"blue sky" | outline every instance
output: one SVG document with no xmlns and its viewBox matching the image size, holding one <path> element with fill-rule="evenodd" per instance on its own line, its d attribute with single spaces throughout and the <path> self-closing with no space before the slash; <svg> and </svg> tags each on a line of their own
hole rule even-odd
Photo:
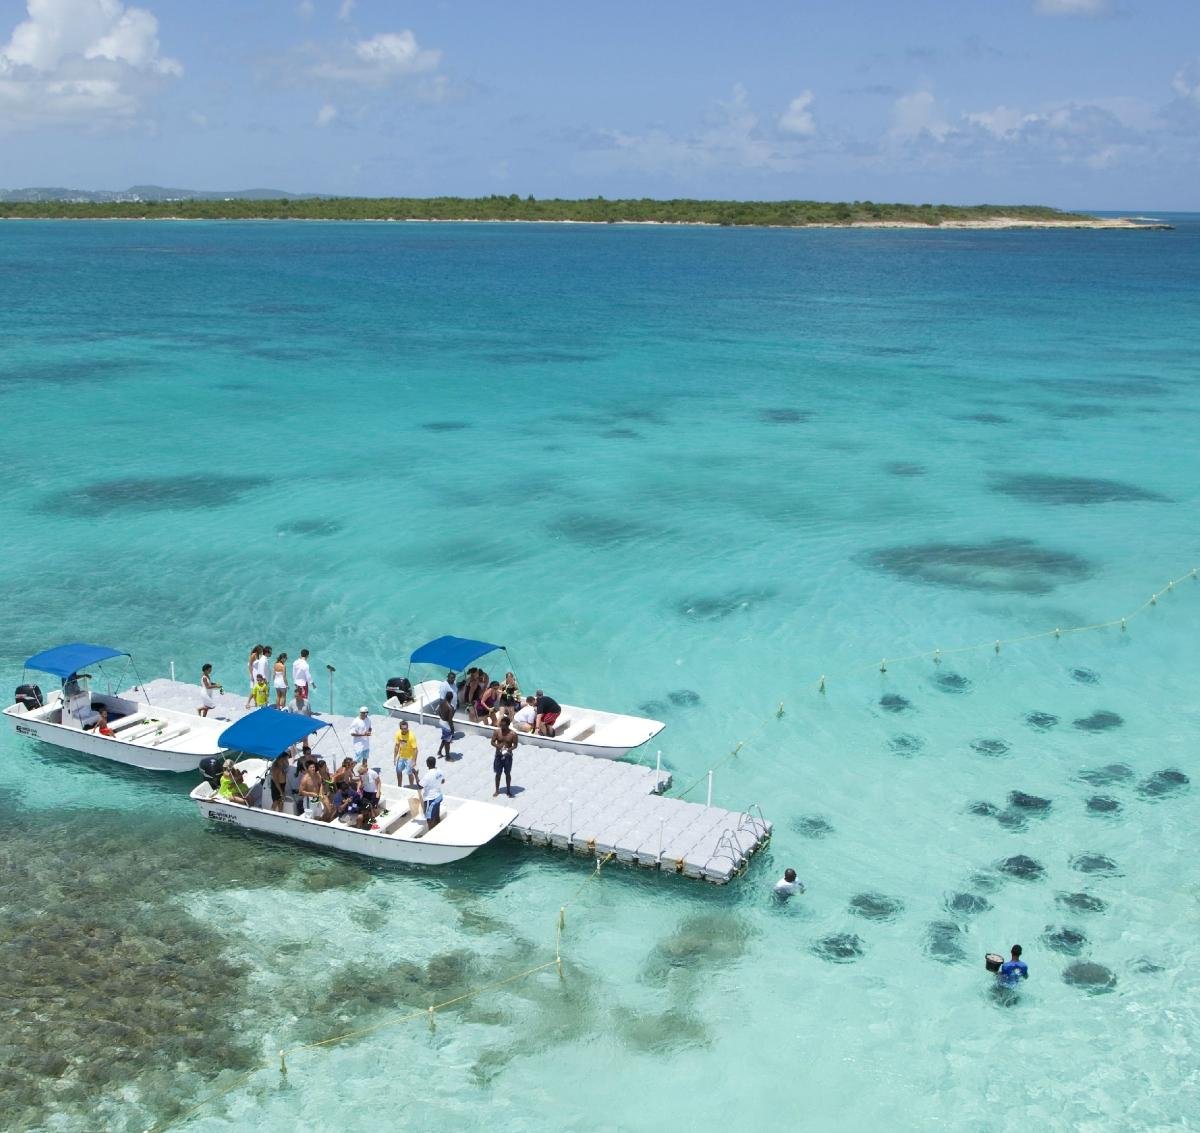
<svg viewBox="0 0 1200 1133">
<path fill-rule="evenodd" d="M 892 0 L 701 2 L 384 2 L 380 0 L 143 0 L 0 0 L 0 185 L 123 188 L 139 182 L 215 190 L 252 187 L 362 195 L 668 196 L 1039 203 L 1098 209 L 1200 209 L 1200 2 L 1196 0 Z"/>
</svg>

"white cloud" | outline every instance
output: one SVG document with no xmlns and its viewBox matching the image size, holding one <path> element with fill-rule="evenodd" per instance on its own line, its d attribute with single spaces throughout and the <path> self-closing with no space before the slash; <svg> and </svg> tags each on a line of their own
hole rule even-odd
<svg viewBox="0 0 1200 1133">
<path fill-rule="evenodd" d="M 1194 61 L 1176 72 L 1172 79 L 1171 85 L 1172 89 L 1177 96 L 1184 99 L 1190 99 L 1200 103 L 1200 61 Z"/>
<path fill-rule="evenodd" d="M 893 105 L 892 112 L 893 124 L 889 134 L 895 140 L 912 140 L 927 136 L 939 142 L 943 141 L 952 130 L 933 94 L 925 89 L 899 97 Z"/>
<path fill-rule="evenodd" d="M 182 75 L 182 64 L 160 53 L 157 19 L 149 10 L 122 5 L 118 0 L 27 0 L 27 19 L 18 24 L 0 50 L 0 128 L 79 124 L 94 126 L 135 120 L 146 96 L 163 79 Z"/>
<path fill-rule="evenodd" d="M 1068 15 L 1097 16 L 1105 14 L 1110 10 L 1109 0 L 1035 0 L 1034 9 L 1037 13 L 1045 15 Z"/>
<path fill-rule="evenodd" d="M 677 134 L 659 126 L 638 134 L 610 128 L 596 132 L 586 147 L 592 161 L 602 165 L 635 168 L 643 172 L 664 173 L 679 177 L 715 170 L 739 170 L 765 173 L 794 172 L 804 168 L 806 159 L 796 139 L 783 137 L 774 130 L 763 130 L 744 86 L 739 83 L 733 86 L 730 98 L 716 102 L 701 129 Z M 807 92 L 792 104 L 808 96 Z"/>
<path fill-rule="evenodd" d="M 413 32 L 407 29 L 397 32 L 381 33 L 322 54 L 308 66 L 308 76 L 319 80 L 375 86 L 387 86 L 401 78 L 429 73 L 437 69 L 441 59 L 441 51 L 421 48 Z"/>
<path fill-rule="evenodd" d="M 779 129 L 784 133 L 801 136 L 811 136 L 817 131 L 810 107 L 815 99 L 811 90 L 806 90 L 790 102 L 778 122 Z"/>
<path fill-rule="evenodd" d="M 199 111 L 194 110 L 188 113 L 188 120 L 195 126 L 200 129 L 207 129 L 209 125 L 209 121 L 208 116 Z"/>
<path fill-rule="evenodd" d="M 1027 120 L 1027 116 L 1021 111 L 1001 105 L 989 111 L 972 112 L 964 115 L 966 121 L 980 127 L 995 136 L 1001 138 L 1009 137 L 1016 133 L 1023 123 Z"/>
<path fill-rule="evenodd" d="M 341 0 L 337 14 L 337 18 L 341 21 L 349 21 L 356 5 L 356 0 Z"/>
<path fill-rule="evenodd" d="M 337 107 L 330 103 L 325 103 L 318 111 L 315 120 L 315 125 L 319 127 L 325 127 L 330 125 L 338 118 L 338 111 Z"/>
<path fill-rule="evenodd" d="M 299 17 L 304 20 L 310 20 L 314 15 L 316 10 L 314 0 L 301 0 L 297 5 L 296 11 Z"/>
</svg>

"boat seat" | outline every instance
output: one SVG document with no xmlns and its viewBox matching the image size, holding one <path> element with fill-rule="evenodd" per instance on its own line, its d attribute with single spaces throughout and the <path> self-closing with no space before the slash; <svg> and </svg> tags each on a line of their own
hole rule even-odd
<svg viewBox="0 0 1200 1133">
<path fill-rule="evenodd" d="M 99 714 L 92 707 L 90 693 L 86 690 L 81 690 L 70 697 L 67 703 L 67 716 L 78 722 L 78 726 L 82 728 L 91 727 L 99 722 Z"/>
<path fill-rule="evenodd" d="M 574 741 L 579 741 L 591 737 L 595 731 L 595 724 L 589 723 L 571 736 L 562 737 Z"/>
<path fill-rule="evenodd" d="M 130 715 L 115 723 L 110 722 L 110 728 L 114 733 L 118 733 L 142 722 L 143 718 L 140 716 Z"/>
<path fill-rule="evenodd" d="M 568 717 L 557 721 L 551 731 L 555 737 L 563 737 L 572 725 L 572 720 Z"/>
</svg>

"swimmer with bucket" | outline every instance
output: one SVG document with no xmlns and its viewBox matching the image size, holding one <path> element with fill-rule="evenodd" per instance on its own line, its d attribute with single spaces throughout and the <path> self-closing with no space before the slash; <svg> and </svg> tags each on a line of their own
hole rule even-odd
<svg viewBox="0 0 1200 1133">
<path fill-rule="evenodd" d="M 1028 978 L 1028 966 L 1021 960 L 1022 950 L 1021 945 L 1013 945 L 1011 949 L 1011 960 L 1005 961 L 1002 955 L 995 953 L 988 953 L 985 957 L 985 966 L 988 971 L 996 975 L 997 983 L 1007 988 L 1016 988 L 1020 981 Z"/>
</svg>

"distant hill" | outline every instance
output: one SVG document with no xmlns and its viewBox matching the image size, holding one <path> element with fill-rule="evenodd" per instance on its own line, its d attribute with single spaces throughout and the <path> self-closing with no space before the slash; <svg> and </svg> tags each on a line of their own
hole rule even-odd
<svg viewBox="0 0 1200 1133">
<path fill-rule="evenodd" d="M 15 189 L 0 189 L 0 203 L 48 202 L 96 203 L 197 200 L 201 201 L 310 199 L 314 194 L 297 194 L 275 189 L 258 188 L 226 191 L 207 191 L 172 188 L 153 185 L 138 185 L 119 191 L 74 189 L 59 187 L 35 187 Z"/>
</svg>

